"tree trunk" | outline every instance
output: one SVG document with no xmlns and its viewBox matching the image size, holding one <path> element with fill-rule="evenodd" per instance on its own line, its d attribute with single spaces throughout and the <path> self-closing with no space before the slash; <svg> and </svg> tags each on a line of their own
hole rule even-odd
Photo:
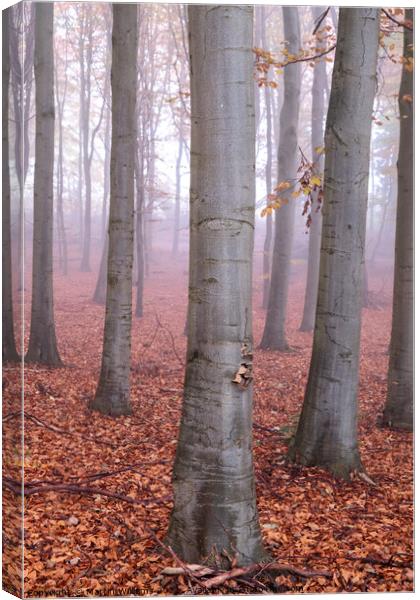
<svg viewBox="0 0 420 600">
<path fill-rule="evenodd" d="M 35 145 L 34 202 L 32 293 L 31 322 L 29 344 L 26 358 L 27 362 L 36 362 L 50 366 L 60 366 L 62 363 L 58 352 L 56 339 L 53 306 L 53 179 L 54 157 L 54 88 L 53 24 L 54 4 L 41 2 L 35 4 L 36 15 L 35 32 L 35 84 L 36 88 L 35 99 L 36 126 Z"/>
<path fill-rule="evenodd" d="M 92 193 L 91 170 L 91 161 L 89 147 L 90 128 L 91 84 L 92 52 L 92 31 L 93 27 L 91 14 L 89 12 L 88 21 L 88 33 L 86 47 L 86 65 L 83 65 L 84 73 L 83 82 L 84 80 L 84 93 L 83 101 L 84 105 L 83 114 L 82 132 L 83 148 L 83 170 L 85 186 L 84 225 L 82 256 L 80 268 L 82 272 L 91 272 L 90 261 L 91 231 L 91 201 Z"/>
<path fill-rule="evenodd" d="M 175 199 L 174 222 L 173 242 L 172 249 L 172 256 L 176 257 L 178 253 L 179 239 L 180 217 L 180 199 L 181 177 L 180 171 L 181 167 L 183 147 L 183 142 L 181 133 L 180 132 L 178 143 L 178 154 L 176 164 L 176 190 Z"/>
<path fill-rule="evenodd" d="M 288 202 L 275 211 L 275 235 L 272 262 L 272 268 L 267 312 L 261 348 L 285 351 L 288 347 L 285 330 L 289 275 L 294 226 L 296 205 L 291 195 L 293 187 L 278 194 Z M 280 141 L 278 151 L 278 182 L 295 180 L 297 171 L 297 134 L 299 115 L 301 77 L 300 63 L 294 63 L 287 66 L 284 71 L 284 99 L 280 117 Z M 284 36 L 290 54 L 297 55 L 300 49 L 300 37 L 298 7 L 282 7 L 283 13 Z"/>
<path fill-rule="evenodd" d="M 190 197 L 191 221 L 189 309 L 189 330 L 183 411 L 173 475 L 174 505 L 167 539 L 174 551 L 188 563 L 216 559 L 224 549 L 236 555 L 240 565 L 262 560 L 263 550 L 257 513 L 252 455 L 252 312 L 251 307 L 255 185 L 255 134 L 252 41 L 253 7 L 236 5 L 189 5 L 189 20 L 191 64 L 191 188 Z"/>
<path fill-rule="evenodd" d="M 413 430 L 413 268 L 413 229 L 414 225 L 413 210 L 413 137 L 414 128 L 413 117 L 413 72 L 403 66 L 403 70 L 399 95 L 400 123 L 400 141 L 397 167 L 398 173 L 398 190 L 393 299 L 393 314 L 388 377 L 388 391 L 383 416 L 383 424 L 398 429 Z M 413 33 L 405 28 L 404 33 L 404 57 L 408 59 L 413 57 Z M 406 9 L 406 20 L 413 20 L 413 9 Z"/>
<path fill-rule="evenodd" d="M 106 308 L 101 372 L 95 397 L 90 403 L 90 408 L 114 416 L 130 413 L 130 380 L 132 301 L 133 225 L 134 195 L 134 159 L 136 136 L 135 107 L 136 101 L 137 14 L 137 4 L 113 4 L 112 62 L 111 86 L 112 90 L 112 135 L 111 158 L 111 184 Z"/>
<path fill-rule="evenodd" d="M 97 281 L 93 297 L 94 302 L 101 305 L 105 305 L 106 299 L 107 277 L 108 252 L 109 244 L 109 239 L 108 228 L 107 228 L 104 241 Z"/>
<path fill-rule="evenodd" d="M 14 332 L 12 286 L 11 234 L 11 201 L 9 155 L 9 91 L 10 69 L 9 35 L 10 29 L 9 19 L 10 9 L 4 9 L 2 15 L 2 341 L 2 350 L 3 362 L 18 361 L 19 357 L 16 348 Z"/>
<path fill-rule="evenodd" d="M 357 426 L 357 410 L 362 292 L 362 276 L 368 191 L 369 157 L 372 112 L 376 83 L 376 68 L 379 32 L 379 10 L 370 8 L 340 8 L 337 44 L 325 138 L 326 153 L 324 182 L 325 190 L 319 284 L 314 339 L 310 369 L 303 407 L 294 441 L 289 450 L 289 457 L 302 464 L 323 466 L 337 476 L 349 478 L 351 472 L 362 470 L 358 447 Z"/>
<path fill-rule="evenodd" d="M 309 234 L 309 239 L 306 282 L 304 308 L 300 331 L 312 331 L 314 327 L 318 286 L 322 223 L 322 214 L 318 204 L 318 194 L 313 192 L 312 197 L 311 222 Z M 313 70 L 312 97 L 311 139 L 312 151 L 312 160 L 318 173 L 323 173 L 324 167 L 324 154 L 317 152 L 317 148 L 324 146 L 324 93 L 328 94 L 327 84 L 326 63 L 322 60 L 315 63 Z M 326 9 L 322 6 L 316 7 L 312 5 L 312 14 L 315 23 Z M 320 53 L 325 49 L 325 41 L 317 41 L 317 47 Z"/>
<path fill-rule="evenodd" d="M 267 197 L 272 191 L 272 156 L 273 152 L 272 137 L 272 121 L 271 98 L 270 87 L 264 86 L 264 96 L 266 111 L 266 129 L 267 151 L 267 157 L 265 169 L 266 191 Z M 270 263 L 272 239 L 273 220 L 270 212 L 266 217 L 266 230 L 264 242 L 263 255 L 263 308 L 267 310 L 270 285 Z M 265 7 L 261 5 L 261 43 L 263 49 L 267 49 L 265 13 Z"/>
<path fill-rule="evenodd" d="M 143 154 L 140 161 L 139 153 L 142 152 L 142 148 L 137 148 L 135 169 L 136 177 L 136 239 L 137 269 L 137 287 L 136 308 L 135 315 L 139 318 L 143 316 L 144 273 L 144 184 L 143 161 Z"/>
</svg>

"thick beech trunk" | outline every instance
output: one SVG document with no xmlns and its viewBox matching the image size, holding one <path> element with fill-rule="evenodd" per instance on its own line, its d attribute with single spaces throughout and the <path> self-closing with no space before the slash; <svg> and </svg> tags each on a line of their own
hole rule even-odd
<svg viewBox="0 0 420 600">
<path fill-rule="evenodd" d="M 54 88 L 53 25 L 54 3 L 35 3 L 36 16 L 35 29 L 35 108 L 36 118 L 34 192 L 33 260 L 32 279 L 32 299 L 30 336 L 26 362 L 36 362 L 52 366 L 61 366 L 61 360 L 58 352 L 55 331 L 53 304 L 53 180 L 54 158 Z"/>
<path fill-rule="evenodd" d="M 101 372 L 95 397 L 90 403 L 90 407 L 103 413 L 115 416 L 130 413 L 130 374 L 132 299 L 133 227 L 134 193 L 134 159 L 136 135 L 135 105 L 136 101 L 137 14 L 137 4 L 113 4 L 112 62 L 112 135 L 111 158 L 111 184 L 106 308 Z"/>
<path fill-rule="evenodd" d="M 9 19 L 10 9 L 4 9 L 2 15 L 2 353 L 3 361 L 18 361 L 19 357 L 16 348 L 14 333 L 12 289 L 11 229 L 11 201 L 9 155 L 9 92 L 10 70 L 9 35 L 10 28 Z"/>
<path fill-rule="evenodd" d="M 288 344 L 286 339 L 285 326 L 290 265 L 296 205 L 291 195 L 293 187 L 280 192 L 279 196 L 288 202 L 275 211 L 275 231 L 269 297 L 264 331 L 261 343 L 262 349 L 288 350 Z M 278 151 L 278 163 L 277 170 L 278 182 L 295 180 L 297 171 L 297 130 L 298 126 L 301 79 L 299 62 L 287 66 L 284 71 L 284 100 L 280 115 L 280 141 Z M 300 38 L 298 8 L 289 6 L 283 8 L 284 35 L 289 53 L 294 55 L 298 54 L 300 47 Z"/>
<path fill-rule="evenodd" d="M 312 331 L 314 327 L 318 288 L 322 222 L 322 214 L 318 207 L 318 194 L 313 192 L 311 216 L 312 220 L 310 225 L 305 296 L 304 308 L 300 331 Z M 324 167 L 324 154 L 317 152 L 317 148 L 324 146 L 324 124 L 325 106 L 324 95 L 328 94 L 327 84 L 326 63 L 322 60 L 315 64 L 313 71 L 312 96 L 311 136 L 312 154 L 312 161 L 316 166 L 316 172 L 323 173 Z M 312 6 L 312 15 L 315 23 L 326 9 L 322 6 L 317 7 Z M 320 53 L 325 49 L 324 41 L 318 41 L 317 46 Z"/>
<path fill-rule="evenodd" d="M 400 141 L 397 167 L 398 175 L 398 191 L 394 278 L 393 311 L 388 380 L 388 392 L 383 417 L 383 424 L 395 428 L 409 430 L 413 430 L 413 261 L 413 230 L 414 226 L 413 203 L 413 135 L 414 131 L 413 114 L 413 72 L 403 67 L 399 96 L 400 120 Z M 404 56 L 407 60 L 413 56 L 413 33 L 405 28 L 404 33 Z M 406 9 L 406 20 L 413 20 L 413 9 Z"/>
<path fill-rule="evenodd" d="M 342 8 L 339 15 L 338 36 L 326 130 L 325 187 L 320 270 L 314 341 L 309 376 L 303 407 L 294 441 L 290 448 L 289 457 L 302 464 L 323 466 L 339 477 L 349 478 L 351 472 L 362 469 L 358 447 L 357 424 L 357 400 L 359 376 L 359 358 L 364 248 L 368 187 L 371 122 L 376 83 L 376 68 L 379 32 L 379 10 L 370 8 Z"/>
<path fill-rule="evenodd" d="M 252 41 L 252 6 L 189 5 L 189 18 L 191 66 L 191 178 L 190 207 L 191 211 L 190 274 L 187 363 L 182 418 L 173 475 L 174 505 L 167 539 L 174 551 L 187 562 L 211 560 L 224 549 L 236 555 L 240 565 L 263 559 L 263 551 L 257 513 L 252 455 L 252 381 L 252 330 L 251 287 L 254 222 L 255 164 L 255 136 Z"/>
</svg>

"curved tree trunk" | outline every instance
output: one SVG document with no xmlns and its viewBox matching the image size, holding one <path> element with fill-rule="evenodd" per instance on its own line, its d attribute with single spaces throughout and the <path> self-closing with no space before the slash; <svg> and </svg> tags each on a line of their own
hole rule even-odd
<svg viewBox="0 0 420 600">
<path fill-rule="evenodd" d="M 137 4 L 113 4 L 112 62 L 112 135 L 111 158 L 111 184 L 106 308 L 101 372 L 95 397 L 90 403 L 91 408 L 103 413 L 115 416 L 130 413 L 130 383 L 132 295 L 133 231 L 134 190 L 134 159 L 136 135 L 135 105 L 136 101 L 137 14 Z"/>
<path fill-rule="evenodd" d="M 370 8 L 340 8 L 337 46 L 325 138 L 326 153 L 324 183 L 325 189 L 320 270 L 314 341 L 309 375 L 303 407 L 294 441 L 289 449 L 289 457 L 302 464 L 323 466 L 339 477 L 349 478 L 351 472 L 362 469 L 358 447 L 357 424 L 357 404 L 362 293 L 362 277 L 368 188 L 371 121 L 376 82 L 376 69 L 379 33 L 379 10 Z"/>
<path fill-rule="evenodd" d="M 409 430 L 413 430 L 413 229 L 414 225 L 413 210 L 413 134 L 414 130 L 413 117 L 413 72 L 403 67 L 403 71 L 399 95 L 400 121 L 400 138 L 398 162 L 398 195 L 395 252 L 393 314 L 388 377 L 388 392 L 383 417 L 383 424 L 395 428 Z M 405 28 L 404 33 L 404 58 L 413 57 L 413 33 Z M 406 20 L 413 20 L 413 9 L 406 9 Z M 406 100 L 410 95 L 412 100 Z"/>
<path fill-rule="evenodd" d="M 304 308 L 300 331 L 312 331 L 314 327 L 318 288 L 322 222 L 322 215 L 321 210 L 317 210 L 318 206 L 318 194 L 313 192 L 309 239 L 306 282 Z M 322 60 L 315 64 L 313 71 L 312 96 L 312 118 L 311 129 L 312 161 L 316 166 L 316 172 L 323 173 L 324 168 L 324 154 L 317 152 L 317 148 L 324 146 L 324 121 L 325 109 L 324 94 L 328 95 L 327 82 L 326 63 Z M 322 6 L 312 6 L 312 15 L 315 22 L 326 9 Z M 321 53 L 325 48 L 325 41 L 319 41 L 316 46 Z"/>
<path fill-rule="evenodd" d="M 255 136 L 252 41 L 252 6 L 189 5 L 189 18 L 191 65 L 191 217 L 189 316 L 189 330 L 183 411 L 173 475 L 174 505 L 167 539 L 174 551 L 187 562 L 211 561 L 225 549 L 236 556 L 240 565 L 261 560 L 263 552 L 257 513 L 252 455 L 252 385 L 251 380 L 252 364 L 251 281 L 254 222 L 254 166 Z"/>
<path fill-rule="evenodd" d="M 35 99 L 36 125 L 35 149 L 34 198 L 33 254 L 31 320 L 29 344 L 25 361 L 34 362 L 59 367 L 62 363 L 58 352 L 56 339 L 53 306 L 53 180 L 54 158 L 54 88 L 53 25 L 54 3 L 35 3 L 36 16 L 35 29 L 35 84 L 36 88 Z"/>
<path fill-rule="evenodd" d="M 288 202 L 275 211 L 275 232 L 269 298 L 264 331 L 260 347 L 264 349 L 287 350 L 288 344 L 286 339 L 285 326 L 290 265 L 296 207 L 291 195 L 292 187 L 278 195 Z M 280 141 L 278 151 L 278 182 L 295 179 L 297 170 L 297 130 L 298 126 L 301 79 L 299 62 L 286 66 L 284 72 L 284 100 L 280 115 Z M 284 35 L 289 53 L 294 55 L 298 54 L 300 47 L 300 39 L 298 7 L 282 7 L 283 13 Z"/>
<path fill-rule="evenodd" d="M 11 235 L 11 202 L 9 156 L 9 92 L 10 70 L 9 35 L 10 28 L 9 19 L 10 9 L 4 9 L 2 15 L 2 353 L 3 361 L 18 361 L 19 357 L 16 348 L 14 333 L 12 288 Z"/>
</svg>

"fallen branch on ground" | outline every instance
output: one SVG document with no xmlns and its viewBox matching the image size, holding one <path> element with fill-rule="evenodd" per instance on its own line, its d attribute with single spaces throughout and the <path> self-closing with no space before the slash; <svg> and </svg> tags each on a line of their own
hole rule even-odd
<svg viewBox="0 0 420 600">
<path fill-rule="evenodd" d="M 80 495 L 100 495 L 119 500 L 135 505 L 161 504 L 173 499 L 171 495 L 161 498 L 138 499 L 115 492 L 111 492 L 95 487 L 84 487 L 74 484 L 60 483 L 41 485 L 31 485 L 31 483 L 25 483 L 23 490 L 24 496 L 29 496 L 34 494 L 52 492 L 62 492 Z M 3 485 L 8 489 L 14 493 L 20 495 L 22 494 L 22 484 L 18 481 L 12 479 L 8 477 L 3 477 Z"/>
</svg>

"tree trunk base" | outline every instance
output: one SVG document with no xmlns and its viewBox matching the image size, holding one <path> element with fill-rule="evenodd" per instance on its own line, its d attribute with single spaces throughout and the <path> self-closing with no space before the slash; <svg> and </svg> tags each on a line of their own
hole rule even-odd
<svg viewBox="0 0 420 600">
<path fill-rule="evenodd" d="M 33 363 L 47 366 L 56 368 L 65 367 L 60 357 L 56 348 L 52 347 L 47 347 L 39 345 L 34 347 L 30 346 L 24 360 L 25 363 Z"/>
<path fill-rule="evenodd" d="M 321 467 L 328 471 L 335 477 L 347 481 L 351 481 L 353 473 L 364 473 L 364 471 L 358 451 L 340 457 L 338 452 L 329 451 L 328 455 L 323 454 L 321 449 L 315 446 L 309 451 L 301 452 L 296 442 L 293 440 L 291 441 L 287 455 L 287 459 L 291 462 L 308 467 Z"/>
<path fill-rule="evenodd" d="M 286 340 L 278 340 L 274 341 L 268 340 L 268 341 L 263 338 L 259 346 L 259 349 L 266 350 L 272 350 L 284 352 L 290 352 L 291 350 L 289 345 Z"/>
<path fill-rule="evenodd" d="M 95 411 L 99 412 L 104 415 L 115 417 L 120 416 L 129 416 L 132 412 L 130 404 L 125 399 L 121 401 L 121 395 L 114 392 L 107 392 L 104 390 L 96 394 L 94 398 L 88 403 L 88 408 Z"/>
<path fill-rule="evenodd" d="M 299 328 L 299 331 L 302 332 L 312 332 L 314 329 L 314 325 L 303 321 Z"/>
<path fill-rule="evenodd" d="M 383 428 L 388 428 L 393 430 L 400 431 L 413 432 L 413 424 L 412 419 L 408 421 L 400 416 L 393 415 L 385 410 L 382 416 L 379 421 L 379 426 Z"/>
</svg>

